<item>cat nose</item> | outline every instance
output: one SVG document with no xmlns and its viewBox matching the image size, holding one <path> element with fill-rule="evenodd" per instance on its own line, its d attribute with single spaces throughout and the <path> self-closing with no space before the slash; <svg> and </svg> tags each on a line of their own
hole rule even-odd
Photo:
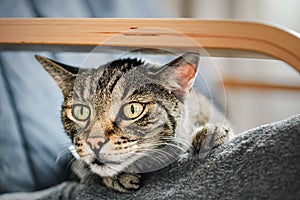
<svg viewBox="0 0 300 200">
<path fill-rule="evenodd" d="M 108 139 L 99 137 L 94 137 L 96 138 L 89 138 L 87 139 L 87 143 L 95 153 L 99 152 L 100 150 L 103 146 L 105 144 L 108 142 Z"/>
</svg>

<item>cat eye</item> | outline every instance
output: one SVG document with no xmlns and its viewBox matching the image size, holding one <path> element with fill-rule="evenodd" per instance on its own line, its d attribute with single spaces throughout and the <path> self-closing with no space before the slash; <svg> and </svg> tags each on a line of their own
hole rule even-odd
<svg viewBox="0 0 300 200">
<path fill-rule="evenodd" d="M 78 105 L 73 105 L 72 112 L 73 117 L 77 120 L 80 121 L 87 121 L 85 120 L 89 119 L 90 115 L 90 111 L 89 107 L 86 106 L 81 104 L 76 104 Z"/>
<path fill-rule="evenodd" d="M 130 103 L 126 104 L 123 108 L 123 112 L 126 118 L 127 117 L 129 119 L 134 119 L 138 117 L 143 113 L 144 109 L 144 105 L 139 103 L 133 102 L 135 103 Z"/>
</svg>

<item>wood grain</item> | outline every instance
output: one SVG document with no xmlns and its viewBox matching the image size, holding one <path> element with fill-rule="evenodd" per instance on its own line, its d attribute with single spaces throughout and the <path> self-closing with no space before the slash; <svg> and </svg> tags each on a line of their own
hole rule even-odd
<svg viewBox="0 0 300 200">
<path fill-rule="evenodd" d="M 300 39 L 299 34 L 286 29 L 276 27 L 263 24 L 246 22 L 230 21 L 212 21 L 193 19 L 105 19 L 92 18 L 78 19 L 37 18 L 15 19 L 1 18 L 0 21 L 0 48 L 3 50 L 42 50 L 65 51 L 89 51 L 97 45 L 117 47 L 117 48 L 142 47 L 168 48 L 189 49 L 193 51 L 195 46 L 199 45 L 206 49 L 208 53 L 212 56 L 251 57 L 271 57 L 284 61 L 292 66 L 300 73 Z M 184 34 L 195 41 L 190 43 L 183 36 Z"/>
<path fill-rule="evenodd" d="M 285 84 L 273 83 L 269 83 L 253 81 L 247 81 L 239 79 L 230 78 L 226 78 L 219 84 L 223 84 L 224 85 L 226 89 L 238 89 L 245 88 L 259 90 L 277 90 L 296 91 L 296 92 L 300 91 L 300 87 L 299 84 L 295 83 L 296 84 Z"/>
</svg>

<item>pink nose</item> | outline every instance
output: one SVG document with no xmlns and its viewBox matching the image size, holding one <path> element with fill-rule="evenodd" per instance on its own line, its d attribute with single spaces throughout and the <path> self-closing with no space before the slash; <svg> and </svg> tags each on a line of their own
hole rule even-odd
<svg viewBox="0 0 300 200">
<path fill-rule="evenodd" d="M 87 139 L 87 143 L 89 144 L 92 149 L 97 150 L 101 148 L 99 147 L 103 145 L 100 145 L 105 143 L 106 143 L 106 140 L 105 139 L 100 137 L 95 137 L 97 138 L 89 138 Z"/>
</svg>

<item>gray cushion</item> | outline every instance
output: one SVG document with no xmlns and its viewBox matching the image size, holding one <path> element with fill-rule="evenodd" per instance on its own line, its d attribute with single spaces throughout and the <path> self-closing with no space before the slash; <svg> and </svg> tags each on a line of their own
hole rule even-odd
<svg viewBox="0 0 300 200">
<path fill-rule="evenodd" d="M 99 177 L 87 177 L 78 184 L 74 182 L 67 182 L 52 188 L 40 192 L 30 193 L 15 194 L 4 196 L 0 196 L 2 200 L 19 199 L 71 199 L 78 200 L 105 199 L 126 199 L 130 198 L 137 199 L 299 199 L 300 193 L 300 114 L 285 120 L 256 128 L 245 132 L 239 135 L 232 140 L 211 151 L 207 156 L 201 159 L 195 157 L 183 163 L 174 163 L 170 166 L 158 171 L 146 174 L 143 186 L 140 190 L 132 194 L 122 194 L 111 190 L 101 185 Z"/>
</svg>

